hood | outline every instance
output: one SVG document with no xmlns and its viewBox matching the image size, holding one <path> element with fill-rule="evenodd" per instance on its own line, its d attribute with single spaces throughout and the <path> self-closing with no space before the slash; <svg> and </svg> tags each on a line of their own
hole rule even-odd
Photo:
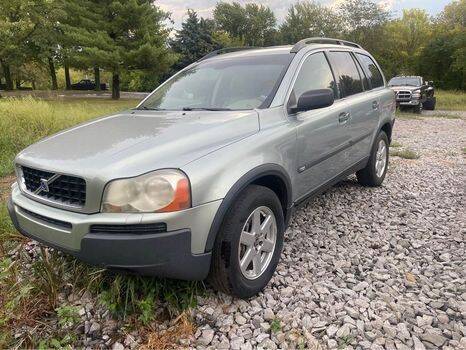
<svg viewBox="0 0 466 350">
<path fill-rule="evenodd" d="M 391 86 L 390 88 L 395 91 L 411 91 L 415 90 L 420 89 L 420 86 Z"/>
<path fill-rule="evenodd" d="M 90 178 L 95 177 L 111 179 L 115 178 L 136 176 L 154 170 L 164 168 L 178 168 L 206 154 L 258 132 L 259 125 L 257 112 L 252 111 L 128 111 L 83 124 L 56 134 L 28 147 L 17 156 L 16 163 L 46 170 Z"/>
</svg>

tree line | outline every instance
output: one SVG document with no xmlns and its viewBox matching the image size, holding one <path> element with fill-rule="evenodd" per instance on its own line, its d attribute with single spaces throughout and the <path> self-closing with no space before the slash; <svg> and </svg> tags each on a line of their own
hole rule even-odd
<svg viewBox="0 0 466 350">
<path fill-rule="evenodd" d="M 0 83 L 8 90 L 19 88 L 28 82 L 34 89 L 38 82 L 48 81 L 51 89 L 58 89 L 57 70 L 63 71 L 66 89 L 71 89 L 71 70 L 92 70 L 96 84 L 96 89 L 100 89 L 101 73 L 108 75 L 111 82 L 112 98 L 119 98 L 121 89 L 150 91 L 170 75 L 216 49 L 240 46 L 255 46 L 259 47 L 292 44 L 306 37 L 322 36 L 339 38 L 357 42 L 374 55 L 381 65 L 387 77 L 402 74 L 422 75 L 446 89 L 465 89 L 466 43 L 466 0 L 453 0 L 437 17 L 430 17 L 425 10 L 417 9 L 404 10 L 401 17 L 397 18 L 372 0 L 347 0 L 335 8 L 329 8 L 311 0 L 299 1 L 291 5 L 283 22 L 279 24 L 273 11 L 265 5 L 253 3 L 246 4 L 218 2 L 214 8 L 212 18 L 202 18 L 193 10 L 189 10 L 179 30 L 170 29 L 170 14 L 165 12 L 152 0 L 0 0 Z"/>
</svg>

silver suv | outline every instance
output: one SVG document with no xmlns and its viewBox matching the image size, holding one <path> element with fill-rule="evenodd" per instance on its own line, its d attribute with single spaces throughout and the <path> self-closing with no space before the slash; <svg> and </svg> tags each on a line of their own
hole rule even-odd
<svg viewBox="0 0 466 350">
<path fill-rule="evenodd" d="M 387 169 L 395 106 L 394 94 L 387 86 L 383 74 L 372 56 L 356 44 L 336 39 L 311 38 L 300 41 L 296 45 L 258 49 L 217 51 L 196 62 L 167 80 L 134 109 L 89 122 L 51 136 L 23 150 L 15 160 L 18 181 L 12 188 L 9 211 L 16 228 L 24 235 L 71 254 L 91 264 L 149 275 L 191 280 L 209 279 L 216 289 L 241 297 L 250 297 L 265 287 L 276 269 L 282 249 L 284 233 L 293 210 L 307 199 L 354 172 L 363 186 L 379 186 L 384 179 Z"/>
</svg>

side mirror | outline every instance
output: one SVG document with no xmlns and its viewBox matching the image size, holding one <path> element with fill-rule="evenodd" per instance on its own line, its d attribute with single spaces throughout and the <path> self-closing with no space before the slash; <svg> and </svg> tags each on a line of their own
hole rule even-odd
<svg viewBox="0 0 466 350">
<path fill-rule="evenodd" d="M 428 81 L 428 85 L 432 87 L 434 86 L 434 82 L 432 81 Z"/>
<path fill-rule="evenodd" d="M 295 113 L 305 111 L 322 108 L 330 106 L 334 103 L 334 93 L 332 89 L 320 89 L 316 90 L 310 90 L 305 92 L 300 96 L 298 100 L 297 106 L 294 111 Z"/>
</svg>

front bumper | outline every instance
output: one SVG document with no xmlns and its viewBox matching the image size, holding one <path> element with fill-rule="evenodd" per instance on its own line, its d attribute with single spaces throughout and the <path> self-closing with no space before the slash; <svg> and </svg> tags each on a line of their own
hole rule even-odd
<svg viewBox="0 0 466 350">
<path fill-rule="evenodd" d="M 407 101 L 405 100 L 396 101 L 397 106 L 416 106 L 420 104 L 420 100 L 413 100 L 415 99 Z"/>
<path fill-rule="evenodd" d="M 142 274 L 188 280 L 202 280 L 207 276 L 210 266 L 211 252 L 204 252 L 209 227 L 221 201 L 214 202 L 177 213 L 149 214 L 80 214 L 46 206 L 26 197 L 15 187 L 8 202 L 8 211 L 17 230 L 24 235 L 52 247 L 70 254 L 87 263 L 111 269 L 125 270 Z M 128 224 L 150 223 L 163 222 L 167 224 L 167 232 L 138 234 L 90 233 L 90 225 L 101 224 L 123 225 Z M 71 224 L 69 229 L 59 224 L 64 222 Z"/>
</svg>

